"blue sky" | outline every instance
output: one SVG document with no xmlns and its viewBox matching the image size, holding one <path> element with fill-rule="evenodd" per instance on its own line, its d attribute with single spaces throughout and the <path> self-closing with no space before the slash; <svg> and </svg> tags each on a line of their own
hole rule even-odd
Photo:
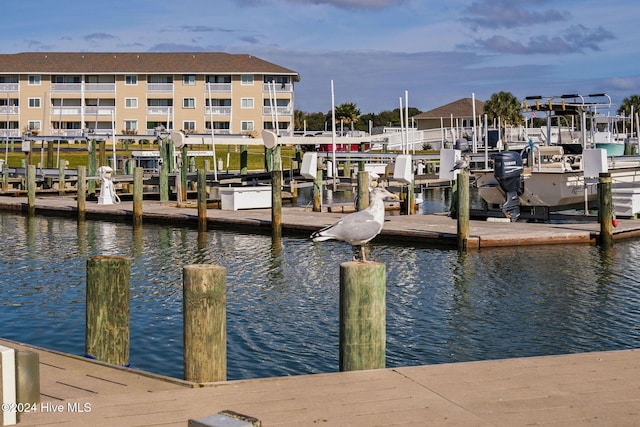
<svg viewBox="0 0 640 427">
<path fill-rule="evenodd" d="M 586 0 L 254 0 L 184 0 L 180 1 L 142 0 L 92 2 L 75 0 L 56 2 L 41 0 L 23 0 L 3 3 L 3 24 L 0 28 L 0 53 L 35 51 L 124 51 L 157 52 L 186 51 L 219 51 L 250 54 L 297 71 L 302 79 L 296 86 L 296 108 L 308 112 L 328 112 L 331 107 L 331 83 L 333 79 L 336 105 L 351 101 L 364 113 L 396 109 L 407 90 L 410 106 L 425 111 L 473 94 L 480 100 L 487 100 L 494 92 L 509 91 L 519 98 L 531 95 L 553 96 L 571 93 L 585 94 L 606 92 L 619 104 L 626 96 L 640 93 L 640 9 L 636 0 L 609 2 Z"/>
</svg>

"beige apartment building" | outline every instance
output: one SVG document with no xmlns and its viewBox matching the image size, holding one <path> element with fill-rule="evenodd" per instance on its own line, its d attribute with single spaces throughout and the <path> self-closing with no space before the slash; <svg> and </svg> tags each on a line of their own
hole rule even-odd
<svg viewBox="0 0 640 427">
<path fill-rule="evenodd" d="M 211 134 L 212 125 L 215 134 L 230 135 L 241 134 L 258 136 L 263 129 L 273 129 L 276 125 L 281 135 L 292 135 L 294 128 L 294 83 L 299 81 L 299 75 L 294 71 L 250 55 L 215 52 L 168 53 L 78 53 L 39 52 L 34 53 L 0 54 L 0 137 L 20 137 L 26 130 L 41 135 L 77 137 L 84 133 L 153 135 L 155 128 L 162 126 L 168 130 L 181 130 L 187 133 Z"/>
</svg>

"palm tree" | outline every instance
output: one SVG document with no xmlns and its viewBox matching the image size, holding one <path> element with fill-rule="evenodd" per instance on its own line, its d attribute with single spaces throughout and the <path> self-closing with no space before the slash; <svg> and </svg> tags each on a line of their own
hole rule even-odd
<svg viewBox="0 0 640 427">
<path fill-rule="evenodd" d="M 485 102 L 484 107 L 484 112 L 487 116 L 490 122 L 500 118 L 501 122 L 504 127 L 509 126 L 520 126 L 523 122 L 523 118 L 520 101 L 512 94 L 509 92 L 500 91 L 502 92 L 492 94 L 490 99 Z"/>
<path fill-rule="evenodd" d="M 360 111 L 357 107 L 355 103 L 343 103 L 335 108 L 336 122 L 336 126 L 342 121 L 345 125 L 350 126 L 352 130 L 360 115 Z"/>
</svg>

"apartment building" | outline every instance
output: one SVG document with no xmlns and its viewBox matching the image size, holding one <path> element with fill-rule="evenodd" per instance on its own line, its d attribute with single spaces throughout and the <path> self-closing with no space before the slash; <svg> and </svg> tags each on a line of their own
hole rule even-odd
<svg viewBox="0 0 640 427">
<path fill-rule="evenodd" d="M 27 130 L 40 135 L 63 136 L 80 136 L 85 132 L 100 134 L 123 134 L 152 135 L 157 127 L 189 133 L 210 134 L 212 126 L 215 134 L 231 135 L 238 134 L 260 135 L 261 130 L 277 127 L 281 135 L 292 135 L 294 127 L 294 83 L 299 81 L 299 75 L 294 71 L 250 55 L 215 52 L 168 53 L 103 53 L 81 52 L 73 53 L 30 53 L 0 54 L 0 137 L 18 137 Z"/>
</svg>

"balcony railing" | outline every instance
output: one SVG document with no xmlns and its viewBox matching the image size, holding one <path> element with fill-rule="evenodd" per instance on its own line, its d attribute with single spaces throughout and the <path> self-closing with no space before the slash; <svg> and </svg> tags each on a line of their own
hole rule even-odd
<svg viewBox="0 0 640 427">
<path fill-rule="evenodd" d="M 19 129 L 0 129 L 0 140 L 1 138 L 20 137 L 21 133 Z"/>
<path fill-rule="evenodd" d="M 293 92 L 293 84 L 289 83 L 275 83 L 275 85 L 272 83 L 264 83 L 263 86 L 263 92 L 267 92 L 273 91 L 275 86 L 275 92 L 278 93 L 289 93 Z"/>
<path fill-rule="evenodd" d="M 0 117 L 10 115 L 19 115 L 20 113 L 20 108 L 17 106 L 0 106 Z"/>
<path fill-rule="evenodd" d="M 86 116 L 111 116 L 115 112 L 116 106 L 88 106 L 83 109 Z"/>
<path fill-rule="evenodd" d="M 167 92 L 172 93 L 174 87 L 173 83 L 147 83 L 147 87 L 146 88 L 147 92 Z"/>
<path fill-rule="evenodd" d="M 85 83 L 85 92 L 94 92 L 111 93 L 115 93 L 116 89 L 116 83 Z"/>
<path fill-rule="evenodd" d="M 76 116 L 80 116 L 82 112 L 82 107 L 78 106 L 52 106 L 50 112 L 53 117 L 60 116 L 67 116 L 71 115 Z"/>
<path fill-rule="evenodd" d="M 0 92 L 18 92 L 19 88 L 19 83 L 0 83 Z"/>
<path fill-rule="evenodd" d="M 71 137 L 75 137 L 82 136 L 83 134 L 83 130 L 81 129 L 53 129 L 51 133 L 52 136 Z"/>
<path fill-rule="evenodd" d="M 231 92 L 232 88 L 232 87 L 231 83 L 206 83 L 205 86 L 205 92 L 209 92 L 209 91 L 218 93 L 223 92 Z"/>
<path fill-rule="evenodd" d="M 51 83 L 51 91 L 59 93 L 62 92 L 71 93 L 69 92 L 76 93 L 80 93 L 82 90 L 82 83 Z"/>
<path fill-rule="evenodd" d="M 171 114 L 172 110 L 173 107 L 169 106 L 148 106 L 145 112 L 149 115 L 157 115 L 166 116 L 170 114 Z"/>
<path fill-rule="evenodd" d="M 211 107 L 205 107 L 205 116 L 213 115 L 218 116 L 230 116 L 231 114 L 231 106 L 215 106 Z"/>
<path fill-rule="evenodd" d="M 287 106 L 278 106 L 277 108 L 276 106 L 276 111 L 277 115 L 282 116 L 287 116 L 292 115 L 292 111 L 291 107 Z M 272 115 L 272 108 L 269 106 L 264 106 L 263 109 L 263 115 L 268 116 Z"/>
</svg>

